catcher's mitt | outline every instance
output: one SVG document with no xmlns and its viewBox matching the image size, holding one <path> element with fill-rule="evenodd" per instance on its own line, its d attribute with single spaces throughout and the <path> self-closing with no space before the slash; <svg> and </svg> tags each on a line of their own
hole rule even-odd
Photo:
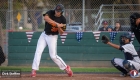
<svg viewBox="0 0 140 80">
<path fill-rule="evenodd" d="M 107 44 L 109 42 L 109 38 L 107 36 L 103 35 L 101 40 L 102 40 L 103 43 Z"/>
</svg>

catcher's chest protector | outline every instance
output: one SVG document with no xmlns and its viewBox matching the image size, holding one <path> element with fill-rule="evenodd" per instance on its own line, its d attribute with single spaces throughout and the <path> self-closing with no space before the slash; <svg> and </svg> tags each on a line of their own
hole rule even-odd
<svg viewBox="0 0 140 80">
<path fill-rule="evenodd" d="M 140 59 L 140 52 L 137 52 L 139 57 Z"/>
<path fill-rule="evenodd" d="M 140 47 L 137 52 L 137 53 L 140 59 Z"/>
<path fill-rule="evenodd" d="M 1 46 L 0 47 L 0 65 L 5 61 L 5 57 Z"/>
</svg>

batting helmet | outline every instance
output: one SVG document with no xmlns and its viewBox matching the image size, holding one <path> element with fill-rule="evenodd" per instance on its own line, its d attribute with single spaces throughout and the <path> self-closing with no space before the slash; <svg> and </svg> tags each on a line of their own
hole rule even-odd
<svg viewBox="0 0 140 80">
<path fill-rule="evenodd" d="M 57 11 L 62 12 L 63 14 L 64 10 L 64 6 L 61 4 L 57 4 L 54 10 Z"/>
</svg>

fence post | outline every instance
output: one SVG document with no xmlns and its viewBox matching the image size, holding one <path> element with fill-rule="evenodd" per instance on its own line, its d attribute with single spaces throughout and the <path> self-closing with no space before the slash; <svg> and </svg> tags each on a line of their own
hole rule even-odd
<svg viewBox="0 0 140 80">
<path fill-rule="evenodd" d="M 6 22 L 7 20 L 6 25 L 6 41 L 5 45 L 6 49 L 5 47 L 5 52 L 7 55 L 8 57 L 8 34 L 9 32 L 7 31 L 11 30 L 12 26 L 12 22 L 13 16 L 12 18 L 13 14 L 13 0 L 8 0 L 8 11 L 6 13 Z"/>
<path fill-rule="evenodd" d="M 13 14 L 13 0 L 8 0 L 8 18 L 9 16 L 8 22 L 8 26 L 9 24 L 8 29 L 10 29 L 12 28 L 12 22 L 13 16 L 12 18 Z"/>
<path fill-rule="evenodd" d="M 86 30 L 84 29 L 85 27 L 85 0 L 83 0 L 83 5 L 82 16 L 83 16 L 82 20 L 83 18 L 82 23 L 82 29 L 83 27 L 82 31 Z"/>
<path fill-rule="evenodd" d="M 111 27 L 114 27 L 114 19 L 115 21 L 114 16 L 114 5 L 113 3 L 112 9 L 113 13 L 112 16 L 113 20 L 112 18 L 112 24 L 113 26 Z"/>
</svg>

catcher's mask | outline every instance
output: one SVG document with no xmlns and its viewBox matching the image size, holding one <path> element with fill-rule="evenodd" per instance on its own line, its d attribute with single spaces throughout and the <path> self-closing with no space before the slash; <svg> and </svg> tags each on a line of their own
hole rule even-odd
<svg viewBox="0 0 140 80">
<path fill-rule="evenodd" d="M 129 43 L 131 40 L 131 34 L 127 33 L 125 33 L 121 35 L 120 38 L 120 45 L 125 45 L 126 44 L 125 39 L 129 39 Z"/>
</svg>

